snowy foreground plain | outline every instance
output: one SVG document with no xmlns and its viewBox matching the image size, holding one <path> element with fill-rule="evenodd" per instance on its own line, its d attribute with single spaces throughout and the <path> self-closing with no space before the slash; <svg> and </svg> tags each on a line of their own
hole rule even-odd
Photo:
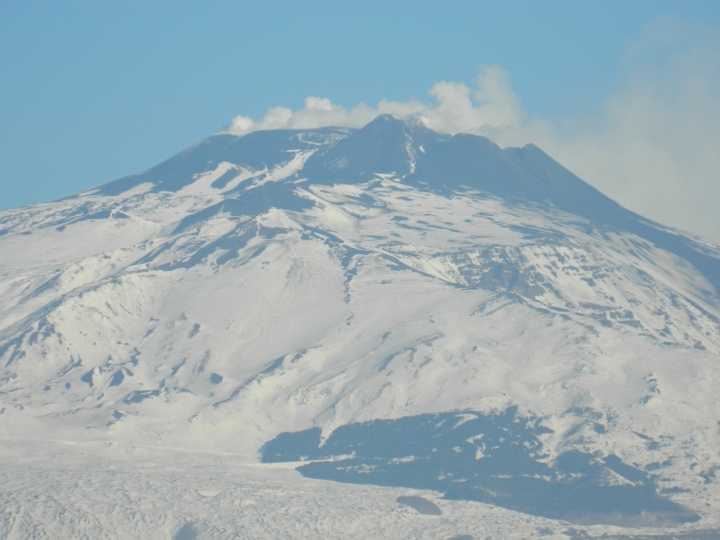
<svg viewBox="0 0 720 540">
<path fill-rule="evenodd" d="M 386 116 L 359 130 L 275 131 L 213 136 L 152 169 L 61 201 L 0 212 L 0 538 L 149 538 L 184 540 L 215 538 L 720 538 L 720 300 L 720 247 L 703 239 L 665 228 L 626 211 L 572 175 L 535 147 L 502 150 L 479 136 L 448 137 Z M 577 510 L 559 514 L 546 506 L 551 496 L 578 502 Z M 453 436 L 504 414 L 511 420 L 457 439 Z"/>
</svg>

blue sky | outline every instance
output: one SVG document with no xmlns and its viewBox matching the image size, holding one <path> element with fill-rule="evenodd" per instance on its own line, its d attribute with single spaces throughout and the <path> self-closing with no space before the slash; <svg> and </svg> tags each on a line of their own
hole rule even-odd
<svg viewBox="0 0 720 540">
<path fill-rule="evenodd" d="M 319 1 L 289 2 L 93 1 L 43 2 L 6 0 L 0 3 L 0 209 L 47 201 L 145 169 L 229 124 L 238 114 L 259 120 L 274 105 L 302 110 L 307 96 L 323 97 L 348 110 L 362 102 L 374 107 L 381 100 L 435 102 L 427 91 L 440 81 L 463 83 L 474 93 L 486 84 L 476 78 L 487 65 L 500 71 L 517 113 L 513 133 L 499 137 L 501 145 L 533 140 L 584 178 L 633 209 L 670 224 L 720 238 L 720 224 L 706 201 L 720 181 L 720 164 L 702 159 L 720 139 L 710 124 L 717 106 L 720 3 L 716 1 L 452 1 Z M 645 175 L 658 161 L 657 154 L 671 158 L 658 172 Z M 662 130 L 677 131 L 676 126 L 688 135 L 659 138 Z M 680 205 L 673 190 L 695 196 Z M 627 187 L 629 179 L 652 176 Z M 629 125 L 638 110 L 645 116 Z M 658 110 L 672 112 L 658 121 Z M 690 190 L 681 182 L 695 182 Z"/>
</svg>

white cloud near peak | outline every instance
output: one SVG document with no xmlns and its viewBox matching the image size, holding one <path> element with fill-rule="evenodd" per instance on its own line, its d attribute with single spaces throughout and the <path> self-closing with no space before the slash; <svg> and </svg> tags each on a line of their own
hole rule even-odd
<svg viewBox="0 0 720 540">
<path fill-rule="evenodd" d="M 518 97 L 511 86 L 508 73 L 496 65 L 480 67 L 473 89 L 462 83 L 446 81 L 436 83 L 428 90 L 433 103 L 411 100 L 404 102 L 382 100 L 374 107 L 362 103 L 349 109 L 333 103 L 325 98 L 307 97 L 303 108 L 296 111 L 283 107 L 273 107 L 258 121 L 241 115 L 235 117 L 226 132 L 240 136 L 257 130 L 294 128 L 303 129 L 331 126 L 360 128 L 381 114 L 390 114 L 398 118 L 420 120 L 430 129 L 448 134 L 471 133 L 485 136 L 505 147 L 534 143 L 586 181 L 631 210 L 661 223 L 720 240 L 720 61 L 720 28 L 688 28 L 673 22 L 662 20 L 648 26 L 644 34 L 627 48 L 624 82 L 619 91 L 608 99 L 601 113 L 593 117 L 552 119 L 532 117 L 524 113 Z"/>
<path fill-rule="evenodd" d="M 404 102 L 381 100 L 375 108 L 362 103 L 349 109 L 333 103 L 327 98 L 307 97 L 303 108 L 296 111 L 283 107 L 274 107 L 268 110 L 263 118 L 255 120 L 245 116 L 236 116 L 225 132 L 237 135 L 244 135 L 253 131 L 273 129 L 308 129 L 330 126 L 360 128 L 382 114 L 388 114 L 403 119 L 419 119 L 429 128 L 443 133 L 476 132 L 501 128 L 506 125 L 517 125 L 521 117 L 520 105 L 510 85 L 507 73 L 498 66 L 482 66 L 479 71 L 476 89 L 472 90 L 465 84 L 445 81 L 437 83 L 428 91 L 435 101 L 433 105 L 414 100 Z"/>
</svg>

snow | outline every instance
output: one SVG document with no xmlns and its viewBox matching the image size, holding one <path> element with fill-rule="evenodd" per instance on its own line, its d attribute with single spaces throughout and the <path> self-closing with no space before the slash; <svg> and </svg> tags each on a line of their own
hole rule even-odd
<svg viewBox="0 0 720 540">
<path fill-rule="evenodd" d="M 539 529 L 547 529 L 549 539 L 567 539 L 568 525 L 475 503 L 441 500 L 436 492 L 346 484 L 338 491 L 336 483 L 307 480 L 291 470 L 269 465 L 259 466 L 230 455 L 194 453 L 138 447 L 113 446 L 103 449 L 101 454 L 56 443 L 47 443 L 47 451 L 58 454 L 51 466 L 23 457 L 16 457 L 20 465 L 12 468 L 0 463 L 0 474 L 4 480 L 0 489 L 0 503 L 5 511 L 0 521 L 0 535 L 9 540 L 24 538 L 182 538 L 179 534 L 183 528 L 194 533 L 184 538 L 412 538 L 435 539 L 470 534 L 477 538 L 529 538 Z M 421 497 L 441 509 L 442 516 L 424 515 L 396 501 L 401 497 Z M 29 446 L 25 443 L 6 444 L 4 449 L 20 453 Z M 598 530 L 619 529 L 603 527 Z"/>
<path fill-rule="evenodd" d="M 489 411 L 515 405 L 542 418 L 552 432 L 544 441 L 550 460 L 569 447 L 617 455 L 630 464 L 654 471 L 661 485 L 682 490 L 667 496 L 701 514 L 700 528 L 720 527 L 720 482 L 714 476 L 720 462 L 717 392 L 720 376 L 720 308 L 707 280 L 683 259 L 627 232 L 594 230 L 579 218 L 552 209 L 518 205 L 474 192 L 443 194 L 415 188 L 387 178 L 356 185 L 299 183 L 297 191 L 316 205 L 302 212 L 273 208 L 255 217 L 220 213 L 175 233 L 182 219 L 238 193 L 238 185 L 254 190 L 266 182 L 295 182 L 314 149 L 255 172 L 225 161 L 178 192 L 151 193 L 146 185 L 108 198 L 89 191 L 74 198 L 0 214 L 0 338 L 0 496 L 5 514 L 0 519 L 0 537 L 171 538 L 186 525 L 199 538 L 345 537 L 434 538 L 468 534 L 478 537 L 526 538 L 545 528 L 549 538 L 568 538 L 566 524 L 475 503 L 440 500 L 439 494 L 415 490 L 339 484 L 306 479 L 285 466 L 260 465 L 256 459 L 260 445 L 282 432 L 321 427 L 324 436 L 350 422 L 454 410 Z M 442 509 L 442 517 L 424 516 L 394 501 L 401 496 L 424 497 Z M 223 189 L 212 188 L 215 180 L 232 169 L 239 172 Z M 704 248 L 717 255 L 719 247 L 705 241 Z M 599 534 L 616 528 L 589 528 Z"/>
</svg>

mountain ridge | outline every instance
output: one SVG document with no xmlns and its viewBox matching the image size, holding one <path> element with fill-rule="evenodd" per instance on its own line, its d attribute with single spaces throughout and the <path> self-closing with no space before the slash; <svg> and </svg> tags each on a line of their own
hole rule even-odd
<svg viewBox="0 0 720 540">
<path fill-rule="evenodd" d="M 512 202 L 550 204 L 561 210 L 587 219 L 593 224 L 631 232 L 687 260 L 711 282 L 716 298 L 720 289 L 720 259 L 703 253 L 693 242 L 619 205 L 563 167 L 535 145 L 503 149 L 484 137 L 466 134 L 452 136 L 436 133 L 421 125 L 396 119 L 389 115 L 381 115 L 362 129 L 336 128 L 321 128 L 310 130 L 279 130 L 259 131 L 240 137 L 229 135 L 215 135 L 185 150 L 161 164 L 142 173 L 111 182 L 99 188 L 99 194 L 117 195 L 145 181 L 154 182 L 152 189 L 165 188 L 175 192 L 192 180 L 187 178 L 174 179 L 173 165 L 185 171 L 189 166 L 198 169 L 200 159 L 193 155 L 205 146 L 211 147 L 210 156 L 201 151 L 202 158 L 216 166 L 222 156 L 239 161 L 245 166 L 257 168 L 283 159 L 280 142 L 288 143 L 286 137 L 303 133 L 319 137 L 337 136 L 337 143 L 310 156 L 302 170 L 317 182 L 354 182 L 372 179 L 376 173 L 400 175 L 409 185 L 449 192 L 462 188 L 479 190 Z M 216 137 L 238 144 L 250 141 L 248 148 L 241 148 L 239 153 L 226 150 L 228 144 L 221 144 L 216 149 Z M 427 143 L 441 149 L 428 162 L 423 159 Z M 354 158 L 361 161 L 368 171 L 359 171 L 347 168 Z M 454 163 L 464 163 L 464 171 L 452 167 Z M 270 200 L 281 196 L 276 192 L 264 198 Z M 366 143 L 369 139 L 375 145 L 369 150 Z M 302 148 L 306 151 L 314 145 L 305 143 Z M 257 154 L 262 154 L 265 161 L 258 161 Z M 337 163 L 344 160 L 345 165 L 338 167 Z M 267 147 L 273 150 L 268 158 Z M 508 186 L 508 179 L 516 184 Z"/>
</svg>

